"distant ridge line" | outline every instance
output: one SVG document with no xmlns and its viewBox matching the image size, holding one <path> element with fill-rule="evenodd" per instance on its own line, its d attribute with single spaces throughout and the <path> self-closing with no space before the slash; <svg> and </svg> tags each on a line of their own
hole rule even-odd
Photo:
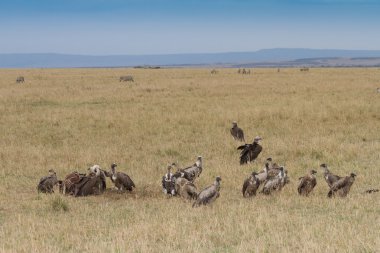
<svg viewBox="0 0 380 253">
<path fill-rule="evenodd" d="M 94 67 L 123 67 L 146 66 L 197 66 L 201 67 L 214 66 L 227 67 L 250 66 L 272 67 L 283 66 L 324 66 L 328 67 L 339 66 L 380 66 L 380 50 L 347 50 L 325 49 L 287 48 L 276 48 L 272 49 L 264 49 L 252 52 L 201 53 L 179 54 L 134 55 L 83 55 L 51 53 L 16 53 L 0 54 L 0 68 L 71 68 Z"/>
</svg>

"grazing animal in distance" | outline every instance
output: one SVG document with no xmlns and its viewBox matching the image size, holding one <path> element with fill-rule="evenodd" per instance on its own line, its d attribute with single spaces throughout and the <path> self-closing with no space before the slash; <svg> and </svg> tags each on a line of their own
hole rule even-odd
<svg viewBox="0 0 380 253">
<path fill-rule="evenodd" d="M 25 79 L 23 76 L 18 76 L 16 79 L 16 83 L 24 83 Z"/>
<path fill-rule="evenodd" d="M 299 195 L 308 196 L 314 188 L 315 187 L 317 183 L 315 175 L 318 172 L 314 170 L 310 170 L 308 174 L 304 176 L 299 178 L 300 181 L 297 189 L 299 194 Z"/>
<path fill-rule="evenodd" d="M 348 176 L 341 178 L 337 181 L 330 187 L 330 191 L 328 193 L 328 197 L 330 198 L 334 196 L 335 196 L 336 192 L 340 197 L 345 197 L 348 195 L 349 191 L 355 180 L 356 174 L 352 173 Z"/>
<path fill-rule="evenodd" d="M 300 71 L 303 72 L 308 72 L 309 70 L 309 68 L 307 67 L 304 67 L 300 68 Z"/>
<path fill-rule="evenodd" d="M 202 156 L 198 156 L 196 162 L 191 166 L 185 168 L 180 171 L 183 171 L 184 173 L 188 173 L 188 175 L 194 175 L 194 179 L 191 181 L 195 180 L 196 177 L 199 177 L 202 172 L 203 168 L 202 169 L 203 160 Z"/>
<path fill-rule="evenodd" d="M 242 129 L 238 127 L 237 123 L 238 122 L 234 121 L 233 120 L 232 127 L 230 130 L 231 135 L 233 136 L 234 140 L 242 141 L 245 142 L 244 135 L 244 133 Z"/>
<path fill-rule="evenodd" d="M 118 191 L 122 192 L 125 190 L 132 191 L 135 186 L 135 185 L 131 178 L 126 174 L 122 172 L 117 172 L 116 170 L 117 164 L 113 163 L 111 166 L 111 171 L 110 175 L 111 180 L 114 184 Z"/>
<path fill-rule="evenodd" d="M 220 195 L 219 190 L 220 192 L 220 184 L 221 180 L 222 180 L 220 176 L 217 176 L 214 183 L 211 185 L 207 187 L 199 193 L 196 200 L 193 204 L 192 206 L 194 207 L 198 207 L 201 205 L 205 205 L 213 203 Z"/>
<path fill-rule="evenodd" d="M 274 178 L 267 180 L 264 184 L 262 191 L 263 194 L 269 195 L 272 191 L 277 190 L 281 190 L 282 188 L 285 184 L 285 177 L 284 168 L 282 167 L 280 167 L 280 171 L 278 175 Z"/>
<path fill-rule="evenodd" d="M 134 82 L 134 80 L 133 76 L 129 75 L 125 76 L 120 76 L 119 82 L 123 82 L 121 81 L 126 82 L 130 82 L 128 81 Z"/>
<path fill-rule="evenodd" d="M 210 73 L 213 74 L 217 74 L 217 70 L 216 69 L 212 69 Z"/>
<path fill-rule="evenodd" d="M 167 172 L 162 178 L 162 186 L 164 194 L 169 194 L 172 196 L 174 196 L 176 194 L 175 185 L 175 178 L 174 178 L 172 173 L 171 172 L 172 166 L 170 165 L 169 164 L 167 168 Z"/>
<path fill-rule="evenodd" d="M 37 187 L 38 192 L 47 193 L 54 193 L 54 187 L 58 182 L 58 178 L 57 180 L 56 172 L 50 168 L 48 176 L 43 177 L 41 178 Z"/>
<path fill-rule="evenodd" d="M 379 192 L 379 189 L 369 189 L 364 192 L 365 193 L 371 194 L 372 193 Z"/>
<path fill-rule="evenodd" d="M 261 152 L 262 151 L 262 147 L 259 143 L 260 140 L 262 140 L 262 138 L 258 136 L 256 138 L 255 136 L 253 143 L 251 144 L 246 144 L 242 145 L 237 148 L 238 150 L 242 150 L 240 154 L 240 165 L 242 165 L 246 164 L 255 160 Z"/>
<path fill-rule="evenodd" d="M 244 181 L 242 191 L 243 197 L 248 198 L 246 197 L 255 196 L 256 194 L 256 192 L 260 185 L 260 180 L 256 177 L 257 173 L 256 172 L 252 172 L 252 173 L 249 178 L 248 178 Z"/>
<path fill-rule="evenodd" d="M 328 165 L 324 163 L 320 165 L 320 168 L 323 169 L 323 175 L 327 184 L 331 188 L 333 184 L 337 181 L 342 178 L 342 177 L 332 174 L 329 170 L 327 166 Z"/>
</svg>

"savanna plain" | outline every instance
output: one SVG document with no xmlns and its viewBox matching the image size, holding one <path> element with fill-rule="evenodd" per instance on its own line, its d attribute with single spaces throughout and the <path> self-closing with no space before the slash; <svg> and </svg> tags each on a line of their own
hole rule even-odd
<svg viewBox="0 0 380 253">
<path fill-rule="evenodd" d="M 250 75 L 239 75 L 236 69 L 219 69 L 217 74 L 211 75 L 208 69 L 0 69 L 0 252 L 380 252 L 380 193 L 364 194 L 365 189 L 380 188 L 380 94 L 375 91 L 380 85 L 380 68 L 312 68 L 307 73 L 295 68 L 284 69 L 252 69 Z M 74 170 L 85 172 L 90 165 L 98 164 L 107 171 L 113 162 L 133 179 L 137 187 L 134 192 L 120 194 L 112 190 L 113 184 L 107 178 L 107 191 L 103 195 L 77 198 L 62 195 L 56 190 L 52 195 L 38 194 L 36 188 L 39 179 L 47 174 L 49 169 L 54 169 L 60 179 Z M 203 172 L 195 182 L 199 190 L 212 183 L 217 175 L 222 177 L 220 196 L 212 205 L 192 208 L 191 203 L 176 197 L 169 198 L 161 192 L 161 179 L 168 163 L 178 162 L 181 167 L 193 164 L 198 155 L 203 156 Z M 241 193 L 242 184 L 252 171 L 261 171 L 268 156 L 287 169 L 290 182 L 281 191 L 268 196 L 260 194 L 253 198 L 244 199 Z M 235 119 L 244 131 L 248 143 L 257 135 L 262 137 L 263 150 L 256 162 L 243 166 L 239 166 L 238 142 L 234 141 L 229 132 L 231 124 Z M 347 198 L 327 198 L 328 187 L 319 168 L 320 163 L 327 163 L 333 173 L 344 176 L 352 172 L 357 174 L 356 180 Z M 310 169 L 318 170 L 316 187 L 309 197 L 297 196 L 298 179 Z M 119 82 L 120 75 L 133 75 L 135 82 Z M 25 84 L 16 84 L 16 78 L 19 74 L 25 76 Z"/>
</svg>

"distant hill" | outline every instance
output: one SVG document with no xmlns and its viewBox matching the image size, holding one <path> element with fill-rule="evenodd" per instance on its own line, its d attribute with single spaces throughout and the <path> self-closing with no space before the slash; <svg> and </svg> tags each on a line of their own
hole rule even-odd
<svg viewBox="0 0 380 253">
<path fill-rule="evenodd" d="M 149 65 L 150 66 L 210 66 L 210 65 L 223 67 L 254 66 L 270 67 L 271 66 L 301 66 L 305 65 L 310 66 L 380 66 L 380 50 L 341 50 L 309 49 L 293 49 L 279 48 L 277 49 L 265 49 L 253 52 L 210 53 L 200 54 L 177 54 L 155 55 L 114 55 L 100 56 L 57 54 L 50 53 L 44 54 L 0 54 L 0 68 L 47 68 L 90 67 L 128 67 Z"/>
</svg>

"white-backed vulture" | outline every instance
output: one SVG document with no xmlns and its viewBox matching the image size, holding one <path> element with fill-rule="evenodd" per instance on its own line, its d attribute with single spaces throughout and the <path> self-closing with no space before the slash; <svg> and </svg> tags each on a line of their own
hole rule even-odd
<svg viewBox="0 0 380 253">
<path fill-rule="evenodd" d="M 125 173 L 116 171 L 117 164 L 113 163 L 111 166 L 111 180 L 114 184 L 117 189 L 122 192 L 126 190 L 131 191 L 135 188 L 135 185 L 131 178 Z"/>
<path fill-rule="evenodd" d="M 175 184 L 175 178 L 174 178 L 172 173 L 171 172 L 172 166 L 170 165 L 169 164 L 167 168 L 167 172 L 162 178 L 162 183 L 163 193 L 165 194 L 169 194 L 173 196 L 176 195 Z"/>
<path fill-rule="evenodd" d="M 200 176 L 200 173 L 201 175 L 203 169 L 202 167 L 202 163 L 203 161 L 202 156 L 198 156 L 196 162 L 191 166 L 187 167 L 181 170 L 184 172 L 189 174 L 187 175 L 194 175 L 194 179 L 190 181 L 194 181 L 195 178 Z"/>
<path fill-rule="evenodd" d="M 260 140 L 262 140 L 262 138 L 258 136 L 256 138 L 255 136 L 253 143 L 251 144 L 246 144 L 242 145 L 237 148 L 238 150 L 242 150 L 240 154 L 240 165 L 246 164 L 255 160 L 261 152 L 262 151 L 262 147 L 259 143 Z"/>
<path fill-rule="evenodd" d="M 334 183 L 333 184 L 330 188 L 330 190 L 328 193 L 328 197 L 332 198 L 336 194 L 341 197 L 346 197 L 349 192 L 351 187 L 353 184 L 355 180 L 356 174 L 352 173 L 348 176 L 341 178 Z"/>
<path fill-rule="evenodd" d="M 252 174 L 244 181 L 242 191 L 243 197 L 248 198 L 246 197 L 255 196 L 256 194 L 256 192 L 260 185 L 260 181 L 259 180 L 256 176 L 257 174 L 256 172 L 252 172 Z"/>
<path fill-rule="evenodd" d="M 263 193 L 267 195 L 271 193 L 272 191 L 277 190 L 281 190 L 282 188 L 285 184 L 285 175 L 284 168 L 282 167 L 280 167 L 280 171 L 278 175 L 274 178 L 266 180 L 266 181 L 262 190 L 262 194 Z"/>
<path fill-rule="evenodd" d="M 197 197 L 197 189 L 195 185 L 193 183 L 182 177 L 175 179 L 175 185 L 176 193 L 183 198 L 189 200 L 198 198 Z"/>
<path fill-rule="evenodd" d="M 297 189 L 299 194 L 299 195 L 308 196 L 314 188 L 315 187 L 317 183 L 315 175 L 318 172 L 314 170 L 310 170 L 308 174 L 304 176 L 299 178 L 300 181 Z"/>
<path fill-rule="evenodd" d="M 332 174 L 329 170 L 327 166 L 327 164 L 322 164 L 321 163 L 320 168 L 323 169 L 323 175 L 327 184 L 331 188 L 333 184 L 337 181 L 342 178 L 342 177 Z"/>
<path fill-rule="evenodd" d="M 96 174 L 99 172 L 100 180 L 98 185 L 100 193 L 103 193 L 106 189 L 106 172 L 101 169 L 99 165 L 94 165 L 89 168 L 89 170 L 90 172 Z"/>
<path fill-rule="evenodd" d="M 269 163 L 265 163 L 265 166 L 263 171 L 259 172 L 256 176 L 257 179 L 259 180 L 260 184 L 267 180 L 268 176 L 269 167 Z"/>
<path fill-rule="evenodd" d="M 230 130 L 231 135 L 233 136 L 234 140 L 236 140 L 240 141 L 245 142 L 244 135 L 244 133 L 242 129 L 237 126 L 237 122 L 235 120 L 232 124 L 232 128 Z"/>
<path fill-rule="evenodd" d="M 221 178 L 220 176 L 217 176 L 214 183 L 211 185 L 207 187 L 199 193 L 196 200 L 193 204 L 192 206 L 194 207 L 198 207 L 201 205 L 205 205 L 210 204 L 216 200 L 219 196 Z"/>
<path fill-rule="evenodd" d="M 37 187 L 38 192 L 47 193 L 54 193 L 54 187 L 58 182 L 58 178 L 57 180 L 56 172 L 50 168 L 48 176 L 43 177 L 41 178 Z"/>
</svg>

